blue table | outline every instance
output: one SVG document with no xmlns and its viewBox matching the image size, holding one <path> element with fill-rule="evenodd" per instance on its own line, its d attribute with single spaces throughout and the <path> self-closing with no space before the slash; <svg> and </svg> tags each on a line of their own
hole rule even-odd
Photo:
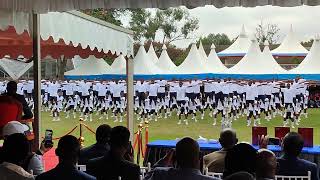
<svg viewBox="0 0 320 180">
<path fill-rule="evenodd" d="M 163 157 L 166 153 L 168 149 L 170 149 L 175 148 L 177 141 L 175 140 L 157 140 L 151 142 L 147 144 L 147 150 L 144 162 L 145 164 L 149 162 L 153 164 Z M 301 158 L 314 162 L 317 164 L 319 163 L 318 158 L 320 154 L 320 146 L 316 146 L 312 147 L 304 147 L 302 151 Z M 198 141 L 199 144 L 201 152 L 201 158 L 205 155 L 211 152 L 221 149 L 221 145 L 217 142 L 204 142 Z M 268 145 L 268 149 L 276 153 L 277 156 L 280 156 L 281 150 L 281 146 L 275 145 Z M 256 146 L 252 146 L 257 149 L 260 147 Z"/>
</svg>

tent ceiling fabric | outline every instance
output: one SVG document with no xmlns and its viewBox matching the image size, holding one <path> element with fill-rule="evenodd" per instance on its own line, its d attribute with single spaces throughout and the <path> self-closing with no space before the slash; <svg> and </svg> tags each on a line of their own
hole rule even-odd
<svg viewBox="0 0 320 180">
<path fill-rule="evenodd" d="M 208 5 L 212 5 L 218 8 L 239 6 L 248 7 L 263 6 L 268 5 L 290 7 L 296 6 L 307 5 L 315 6 L 320 4 L 320 0 L 0 0 L 0 8 L 17 11 L 31 12 L 42 13 L 58 11 L 66 11 L 78 9 L 90 9 L 103 8 L 107 9 L 114 8 L 164 8 L 181 6 L 182 5 L 191 8 Z"/>
<path fill-rule="evenodd" d="M 75 47 L 81 46 L 83 50 L 89 48 L 92 51 L 104 52 L 104 54 L 110 53 L 118 55 L 121 53 L 125 56 L 133 56 L 133 46 L 132 31 L 126 29 L 97 19 L 77 11 L 71 11 L 69 12 L 51 12 L 46 14 L 42 14 L 40 18 L 40 34 L 42 39 L 46 40 L 51 39 L 56 43 L 62 40 L 67 45 L 71 45 Z M 14 26 L 18 34 L 23 34 L 26 30 L 30 32 L 29 21 L 30 17 L 28 13 L 16 13 L 0 10 L 0 28 L 3 30 L 7 30 L 10 26 Z"/>
</svg>

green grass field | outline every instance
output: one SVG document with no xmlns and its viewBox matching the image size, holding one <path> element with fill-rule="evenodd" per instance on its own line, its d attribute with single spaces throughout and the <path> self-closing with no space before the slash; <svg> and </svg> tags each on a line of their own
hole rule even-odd
<svg viewBox="0 0 320 180">
<path fill-rule="evenodd" d="M 186 136 L 190 136 L 194 138 L 198 138 L 200 134 L 200 136 L 210 139 L 218 139 L 220 130 L 221 128 L 219 122 L 216 126 L 212 126 L 212 118 L 209 117 L 207 112 L 204 120 L 200 120 L 200 116 L 197 123 L 193 122 L 190 117 L 189 126 L 183 125 L 177 125 L 177 118 L 174 114 L 167 119 L 158 119 L 158 122 L 150 121 L 149 130 L 149 140 L 168 139 L 173 139 L 180 138 Z M 64 119 L 65 115 L 63 112 L 61 115 L 61 121 L 57 122 L 53 122 L 48 112 L 42 112 L 41 127 L 43 136 L 46 129 L 52 129 L 54 132 L 54 137 L 62 136 L 67 133 L 77 125 L 79 124 L 79 118 L 75 119 L 74 120 L 72 116 L 70 119 Z M 320 144 L 320 130 L 318 129 L 320 126 L 320 111 L 317 109 L 308 109 L 308 119 L 302 118 L 301 122 L 299 127 L 314 127 L 314 144 Z M 240 141 L 251 142 L 251 127 L 247 127 L 245 119 L 241 118 L 233 123 L 233 127 L 236 131 Z M 110 125 L 111 127 L 119 125 L 126 125 L 126 122 L 120 123 L 114 123 L 110 115 L 109 120 L 98 120 L 99 116 L 93 115 L 93 122 L 85 122 L 91 129 L 95 130 L 100 124 L 105 123 Z M 267 122 L 262 116 L 261 122 L 261 126 L 268 126 L 268 133 L 270 136 L 274 136 L 274 127 L 278 126 L 282 126 L 282 118 L 279 116 L 269 122 Z M 95 142 L 95 138 L 94 134 L 84 128 L 85 146 L 89 145 Z M 72 134 L 79 138 L 79 127 Z M 137 129 L 138 122 L 139 121 L 135 120 L 135 129 Z M 297 126 L 296 128 L 291 131 L 297 131 Z"/>
</svg>

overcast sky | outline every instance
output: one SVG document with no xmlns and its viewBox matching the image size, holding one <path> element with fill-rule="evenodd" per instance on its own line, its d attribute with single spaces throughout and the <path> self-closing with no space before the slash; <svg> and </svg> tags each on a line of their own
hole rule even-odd
<svg viewBox="0 0 320 180">
<path fill-rule="evenodd" d="M 283 8 L 285 7 L 278 7 L 268 6 L 251 8 L 235 7 L 218 9 L 212 6 L 208 6 L 204 7 L 201 7 L 189 10 L 192 15 L 198 17 L 199 21 L 199 28 L 194 37 L 200 37 L 212 33 L 226 33 L 231 38 L 235 38 L 239 34 L 242 24 L 244 24 L 249 35 L 253 35 L 256 26 L 262 20 L 266 23 L 278 24 L 280 30 L 281 41 L 289 29 L 291 24 L 293 25 L 293 29 L 301 40 L 305 41 L 320 33 L 320 7 L 310 7 L 306 6 Z M 180 41 L 175 43 L 179 47 L 183 48 L 189 45 L 190 41 Z"/>
</svg>

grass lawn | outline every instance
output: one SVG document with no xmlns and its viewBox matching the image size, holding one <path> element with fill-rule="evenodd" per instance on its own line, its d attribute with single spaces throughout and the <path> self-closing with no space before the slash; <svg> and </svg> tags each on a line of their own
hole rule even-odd
<svg viewBox="0 0 320 180">
<path fill-rule="evenodd" d="M 197 123 L 189 120 L 189 126 L 183 125 L 177 125 L 177 118 L 175 114 L 167 119 L 158 119 L 158 122 L 150 121 L 149 130 L 149 140 L 168 139 L 173 139 L 180 138 L 184 136 L 190 136 L 194 138 L 198 138 L 200 134 L 200 136 L 210 139 L 218 139 L 220 130 L 221 128 L 219 122 L 216 126 L 212 126 L 212 118 L 209 117 L 207 112 L 204 120 L 200 120 L 200 116 L 197 118 L 199 119 Z M 61 122 L 52 122 L 52 119 L 47 112 L 42 112 L 41 125 L 42 133 L 43 137 L 46 129 L 52 129 L 54 133 L 54 137 L 58 137 L 62 136 L 67 133 L 77 125 L 79 124 L 79 118 L 75 119 L 72 118 L 68 119 L 64 119 L 65 115 L 63 112 L 61 115 Z M 320 140 L 319 136 L 320 132 L 318 128 L 320 127 L 320 113 L 319 109 L 308 109 L 308 119 L 302 118 L 301 122 L 299 127 L 314 127 L 314 144 L 320 144 Z M 241 118 L 233 123 L 233 127 L 237 132 L 240 141 L 244 141 L 251 142 L 251 127 L 246 127 L 246 123 L 245 118 Z M 108 124 L 113 127 L 119 125 L 126 125 L 126 122 L 120 123 L 114 123 L 112 118 L 110 116 L 108 120 L 98 120 L 99 116 L 93 115 L 93 122 L 85 122 L 91 129 L 95 130 L 100 124 L 104 123 Z M 261 126 L 268 126 L 268 133 L 270 136 L 274 136 L 274 127 L 278 126 L 282 126 L 282 118 L 279 116 L 269 122 L 267 122 L 262 116 L 261 122 Z M 95 142 L 95 138 L 94 134 L 89 131 L 85 129 L 84 132 L 85 142 L 85 146 L 89 145 Z M 79 127 L 72 134 L 79 138 Z M 135 128 L 137 129 L 138 122 L 139 121 L 135 120 Z M 297 126 L 296 128 L 291 131 L 297 131 Z M 220 121 L 220 118 L 217 120 Z"/>
</svg>

